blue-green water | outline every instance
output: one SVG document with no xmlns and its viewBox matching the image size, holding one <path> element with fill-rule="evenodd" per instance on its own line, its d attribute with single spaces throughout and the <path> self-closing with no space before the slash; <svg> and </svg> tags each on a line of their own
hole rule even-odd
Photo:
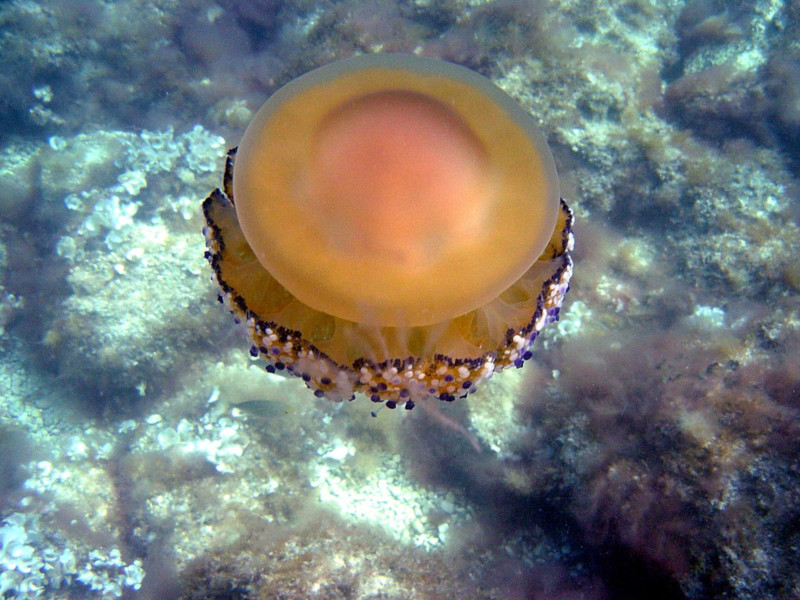
<svg viewBox="0 0 800 600">
<path fill-rule="evenodd" d="M 800 305 L 798 147 L 800 140 L 800 11 L 790 0 L 727 2 L 473 0 L 275 1 L 0 1 L 0 592 L 1 598 L 262 599 L 473 599 L 796 598 L 800 593 L 800 420 Z M 249 341 L 219 305 L 204 252 L 200 203 L 221 180 L 226 149 L 236 145 L 255 110 L 280 86 L 315 67 L 356 53 L 405 52 L 457 62 L 489 77 L 533 115 L 555 154 L 563 194 L 576 213 L 575 275 L 559 322 L 544 330 L 524 368 L 499 373 L 465 401 L 424 403 L 411 411 L 378 410 L 364 396 L 343 405 L 316 399 L 298 379 L 269 373 L 248 354 Z"/>
</svg>

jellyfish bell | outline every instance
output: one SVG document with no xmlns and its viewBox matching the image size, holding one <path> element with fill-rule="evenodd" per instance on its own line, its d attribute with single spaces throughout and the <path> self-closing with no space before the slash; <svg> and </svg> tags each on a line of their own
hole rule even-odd
<svg viewBox="0 0 800 600">
<path fill-rule="evenodd" d="M 265 357 L 268 370 L 285 370 L 303 379 L 316 395 L 342 401 L 359 391 L 390 407 L 407 406 L 432 395 L 447 401 L 473 392 L 481 381 L 509 365 L 522 366 L 541 328 L 557 318 L 572 272 L 572 213 L 559 196 L 557 175 L 552 155 L 530 116 L 494 84 L 474 72 L 449 63 L 406 55 L 368 55 L 338 61 L 299 77 L 272 95 L 250 123 L 238 148 L 229 153 L 221 190 L 216 190 L 204 201 L 206 251 L 223 303 L 247 326 L 252 355 Z"/>
</svg>

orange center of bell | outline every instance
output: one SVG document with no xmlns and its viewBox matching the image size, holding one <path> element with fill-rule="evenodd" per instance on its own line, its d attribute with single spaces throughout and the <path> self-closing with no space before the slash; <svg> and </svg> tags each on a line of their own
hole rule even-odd
<svg viewBox="0 0 800 600">
<path fill-rule="evenodd" d="M 409 268 L 424 267 L 450 248 L 454 242 L 480 234 L 485 225 L 492 202 L 491 178 L 486 151 L 479 140 L 453 111 L 439 101 L 408 91 L 387 91 L 367 95 L 345 103 L 322 121 L 311 160 L 301 180 L 298 198 L 309 218 L 325 236 L 329 246 L 345 254 L 362 256 L 367 253 L 375 258 Z"/>
</svg>

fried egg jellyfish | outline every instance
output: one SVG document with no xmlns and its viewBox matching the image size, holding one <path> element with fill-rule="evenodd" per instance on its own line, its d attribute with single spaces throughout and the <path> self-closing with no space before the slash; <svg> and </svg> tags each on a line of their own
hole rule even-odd
<svg viewBox="0 0 800 600">
<path fill-rule="evenodd" d="M 404 55 L 364 55 L 335 62 L 296 78 L 269 98 L 248 127 L 239 147 L 229 152 L 222 185 L 204 201 L 206 252 L 223 303 L 246 326 L 252 355 L 265 358 L 268 371 L 285 371 L 302 378 L 315 395 L 340 402 L 359 392 L 391 408 L 433 397 L 448 401 L 471 394 L 483 380 L 511 365 L 519 367 L 531 356 L 531 346 L 545 325 L 557 319 L 572 275 L 573 214 L 560 197 L 552 153 L 531 118 L 510 97 L 481 75 L 447 62 Z"/>
</svg>

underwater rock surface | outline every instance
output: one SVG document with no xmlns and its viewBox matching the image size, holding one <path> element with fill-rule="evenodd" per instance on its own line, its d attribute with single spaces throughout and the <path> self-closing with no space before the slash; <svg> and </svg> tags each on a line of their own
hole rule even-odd
<svg viewBox="0 0 800 600">
<path fill-rule="evenodd" d="M 0 4 L 0 462 L 0 596 L 7 598 L 324 598 L 617 599 L 792 599 L 800 595 L 800 366 L 798 126 L 800 16 L 796 3 L 785 0 L 721 3 L 704 0 L 607 2 L 596 0 L 393 1 L 93 0 L 14 0 Z M 365 397 L 337 406 L 309 397 L 301 382 L 266 372 L 241 352 L 244 334 L 217 308 L 202 253 L 200 201 L 216 183 L 227 148 L 235 145 L 254 111 L 282 84 L 315 67 L 359 52 L 407 52 L 457 62 L 487 75 L 537 118 L 558 163 L 563 195 L 577 214 L 576 268 L 569 302 L 526 368 L 487 381 L 480 395 L 452 404 L 419 403 L 414 411 L 378 412 Z"/>
</svg>

